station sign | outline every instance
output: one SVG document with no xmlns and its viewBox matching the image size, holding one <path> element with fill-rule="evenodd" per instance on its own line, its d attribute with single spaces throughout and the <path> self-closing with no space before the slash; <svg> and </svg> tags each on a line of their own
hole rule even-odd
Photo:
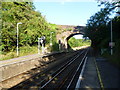
<svg viewBox="0 0 120 90">
<path fill-rule="evenodd" d="M 109 42 L 109 46 L 112 47 L 116 46 L 115 45 L 115 42 Z"/>
</svg>

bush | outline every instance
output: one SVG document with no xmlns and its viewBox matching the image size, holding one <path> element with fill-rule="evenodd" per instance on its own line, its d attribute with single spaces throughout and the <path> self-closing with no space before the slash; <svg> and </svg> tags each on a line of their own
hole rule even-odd
<svg viewBox="0 0 120 90">
<path fill-rule="evenodd" d="M 59 51 L 59 44 L 55 42 L 52 47 L 52 51 Z"/>
<path fill-rule="evenodd" d="M 83 39 L 76 39 L 73 37 L 69 39 L 68 44 L 72 47 L 78 47 L 83 46 L 90 45 L 91 41 L 90 43 L 90 40 L 83 41 L 85 40 Z"/>
</svg>

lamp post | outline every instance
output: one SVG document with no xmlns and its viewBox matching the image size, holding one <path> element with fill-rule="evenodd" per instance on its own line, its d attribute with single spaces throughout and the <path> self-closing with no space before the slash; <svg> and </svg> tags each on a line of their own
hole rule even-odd
<svg viewBox="0 0 120 90">
<path fill-rule="evenodd" d="M 111 21 L 111 55 L 113 55 L 113 44 L 112 46 L 113 42 L 113 38 L 112 27 L 112 18 Z"/>
<path fill-rule="evenodd" d="M 52 36 L 53 32 L 51 32 L 50 37 L 50 46 L 52 46 Z"/>
<path fill-rule="evenodd" d="M 41 38 L 38 38 L 38 54 L 40 54 L 40 42 Z"/>
<path fill-rule="evenodd" d="M 23 24 L 20 22 L 18 23 L 17 24 L 17 57 L 19 55 L 18 48 L 18 36 L 19 32 L 18 27 L 19 24 Z"/>
</svg>

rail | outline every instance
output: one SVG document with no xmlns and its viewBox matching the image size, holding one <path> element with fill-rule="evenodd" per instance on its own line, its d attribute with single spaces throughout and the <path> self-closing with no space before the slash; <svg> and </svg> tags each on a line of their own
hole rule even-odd
<svg viewBox="0 0 120 90">
<path fill-rule="evenodd" d="M 34 77 L 38 77 L 42 79 L 35 80 L 37 82 L 33 83 L 32 81 L 32 83 L 26 80 L 26 81 L 17 85 L 10 89 L 10 90 L 20 88 L 24 89 L 25 88 L 31 89 L 32 88 L 42 89 L 49 88 L 54 88 L 59 89 L 64 88 L 68 89 L 71 88 L 75 88 L 77 84 L 76 84 L 79 77 L 78 76 L 79 73 L 84 71 L 83 70 L 83 69 L 87 58 L 86 59 L 89 49 L 88 47 L 88 49 L 84 49 L 84 50 L 80 52 L 80 51 L 75 54 L 74 57 L 73 57 L 68 60 L 67 61 L 67 62 L 62 65 L 55 70 L 54 69 L 52 73 L 49 73 L 49 76 L 45 76 L 42 78 L 38 75 L 40 74 L 36 75 L 34 75 Z M 74 86 L 73 85 L 72 87 L 73 83 L 75 83 Z"/>
<path fill-rule="evenodd" d="M 68 69 L 70 65 L 76 60 L 78 59 L 76 58 L 80 58 L 78 57 L 86 51 L 81 52 L 81 53 L 77 55 L 64 65 L 64 67 L 62 66 L 64 68 L 60 68 L 60 71 L 55 74 L 52 78 L 45 83 L 46 84 L 41 85 L 40 89 L 47 88 L 48 88 L 47 85 L 60 75 L 62 72 L 63 74 L 63 70 L 64 72 L 67 67 Z M 81 66 L 82 68 L 83 64 L 83 63 L 88 52 L 88 50 L 87 50 L 82 60 L 79 65 L 72 78 L 70 81 L 70 82 L 67 87 L 67 89 L 69 89 L 71 85 L 71 84 L 73 81 L 73 80 L 75 77 Z M 59 87 L 56 87 L 60 89 L 61 87 L 62 89 L 62 85 L 64 85 L 63 82 L 64 84 L 66 80 L 67 82 L 68 75 L 69 75 L 76 69 L 75 68 L 71 69 L 71 71 L 67 74 L 66 78 L 65 78 L 60 82 L 61 86 L 60 84 Z M 61 83 L 62 83 L 63 84 L 61 84 Z"/>
</svg>

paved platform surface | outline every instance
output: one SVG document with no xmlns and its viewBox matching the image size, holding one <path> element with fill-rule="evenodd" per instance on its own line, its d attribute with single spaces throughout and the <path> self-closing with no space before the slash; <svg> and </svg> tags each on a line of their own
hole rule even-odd
<svg viewBox="0 0 120 90">
<path fill-rule="evenodd" d="M 39 57 L 41 55 L 35 54 L 31 55 L 23 56 L 20 57 L 11 59 L 0 61 L 0 66 L 2 66 L 8 64 L 14 63 L 26 60 L 29 60 L 30 59 Z"/>
<path fill-rule="evenodd" d="M 91 89 L 94 88 L 100 88 L 99 79 L 98 80 L 97 70 L 94 62 L 95 58 L 93 57 L 88 57 L 88 59 L 86 63 L 85 69 L 83 73 L 83 79 L 82 79 L 80 88 L 87 88 Z"/>
<path fill-rule="evenodd" d="M 51 53 L 38 54 L 35 54 L 24 56 L 19 57 L 11 59 L 0 61 L 0 67 L 5 66 L 3 65 L 11 64 L 15 63 L 29 60 L 35 58 L 46 56 L 51 55 L 57 53 L 61 53 L 59 52 L 53 52 Z"/>
<path fill-rule="evenodd" d="M 119 88 L 120 90 L 120 69 L 115 66 L 107 61 L 108 60 L 100 59 L 97 58 L 96 60 L 97 64 L 98 67 L 100 72 L 102 81 L 104 86 L 104 88 Z"/>
<path fill-rule="evenodd" d="M 81 86 L 79 87 L 84 88 L 88 89 L 86 88 L 93 89 L 100 88 L 109 89 L 113 88 L 116 89 L 120 89 L 120 69 L 116 67 L 112 64 L 110 63 L 105 59 L 101 58 L 89 57 L 86 63 L 85 69 L 83 73 L 83 78 L 81 82 Z"/>
</svg>

